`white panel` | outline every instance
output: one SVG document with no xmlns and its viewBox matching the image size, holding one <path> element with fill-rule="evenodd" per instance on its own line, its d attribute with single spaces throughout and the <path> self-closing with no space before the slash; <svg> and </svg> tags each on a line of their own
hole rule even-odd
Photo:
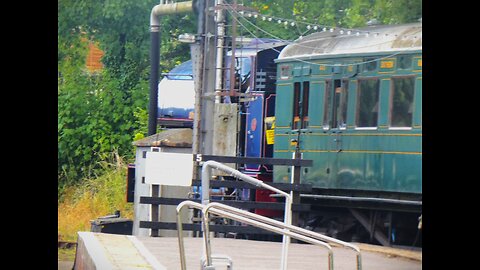
<svg viewBox="0 0 480 270">
<path fill-rule="evenodd" d="M 176 186 L 191 186 L 193 167 L 193 155 L 190 154 L 159 152 L 147 152 L 146 157 L 145 183 L 154 184 Z"/>
</svg>

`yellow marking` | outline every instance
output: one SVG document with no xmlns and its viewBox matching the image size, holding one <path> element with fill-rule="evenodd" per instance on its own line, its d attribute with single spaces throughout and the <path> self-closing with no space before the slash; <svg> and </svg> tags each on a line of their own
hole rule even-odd
<svg viewBox="0 0 480 270">
<path fill-rule="evenodd" d="M 393 68 L 394 66 L 394 61 L 392 60 L 383 60 L 385 61 L 381 61 L 380 64 L 380 68 Z"/>
<path fill-rule="evenodd" d="M 377 72 L 380 74 L 391 74 L 396 72 L 394 71 L 390 71 L 386 72 Z"/>
<path fill-rule="evenodd" d="M 382 133 L 384 134 L 378 133 L 343 133 L 339 136 L 417 136 L 421 137 L 423 135 L 421 134 L 401 134 L 403 133 L 398 134 Z M 324 136 L 328 136 L 333 134 L 317 133 L 308 133 L 304 135 Z"/>
<path fill-rule="evenodd" d="M 321 133 L 306 133 L 308 134 L 303 134 L 305 135 L 320 136 L 328 136 L 331 134 Z"/>
<path fill-rule="evenodd" d="M 407 136 L 418 137 L 422 137 L 422 134 L 406 134 L 398 133 L 400 134 L 384 133 L 343 133 L 339 136 Z M 333 136 L 332 133 L 306 133 L 302 135 L 317 136 Z M 285 136 L 296 135 L 298 134 L 277 134 L 274 136 Z M 423 126 L 414 126 L 414 128 L 420 128 Z"/>
<path fill-rule="evenodd" d="M 422 134 L 405 134 L 401 133 L 397 134 L 387 133 L 377 133 L 379 134 L 371 133 L 350 133 L 346 134 L 342 134 L 342 136 L 420 136 L 421 138 Z"/>
<path fill-rule="evenodd" d="M 422 155 L 422 152 L 408 152 L 390 151 L 377 151 L 359 150 L 342 150 L 342 152 L 347 153 L 358 153 L 377 154 L 397 154 L 414 155 Z"/>
<path fill-rule="evenodd" d="M 283 153 L 288 152 L 293 152 L 293 150 L 276 150 L 273 152 L 279 152 Z"/>
<path fill-rule="evenodd" d="M 277 84 L 277 86 L 288 86 L 293 84 L 291 83 L 279 83 L 281 84 Z"/>
<path fill-rule="evenodd" d="M 336 152 L 338 151 L 330 150 L 304 150 L 301 152 L 306 152 L 321 153 L 327 153 L 332 152 Z"/>
<path fill-rule="evenodd" d="M 269 145 L 274 144 L 274 130 L 272 129 L 265 131 L 267 144 Z"/>
<path fill-rule="evenodd" d="M 376 154 L 393 154 L 414 155 L 422 155 L 422 152 L 409 152 L 389 151 L 379 151 L 359 150 L 342 150 L 341 153 L 355 153 Z M 316 153 L 335 153 L 338 151 L 334 150 L 301 150 L 301 152 Z M 276 150 L 273 152 L 293 152 L 293 150 Z"/>
</svg>

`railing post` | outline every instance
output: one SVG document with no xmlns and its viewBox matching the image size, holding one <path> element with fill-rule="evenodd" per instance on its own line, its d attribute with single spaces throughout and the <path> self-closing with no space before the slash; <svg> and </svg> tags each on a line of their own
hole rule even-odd
<svg viewBox="0 0 480 270">
<path fill-rule="evenodd" d="M 233 176 L 239 179 L 254 185 L 260 187 L 264 188 L 279 194 L 285 197 L 284 223 L 290 226 L 292 222 L 291 217 L 291 208 L 292 200 L 290 194 L 287 193 L 264 183 L 264 182 L 242 173 L 221 163 L 211 160 L 210 160 L 203 163 L 202 168 L 202 176 L 201 180 L 202 186 L 202 204 L 205 205 L 209 204 L 209 200 L 210 180 L 210 172 L 211 168 L 213 168 L 229 173 Z M 282 244 L 282 256 L 281 269 L 286 270 L 288 254 L 288 246 L 290 242 L 290 238 L 288 234 L 284 234 Z M 208 218 L 204 217 L 203 219 L 203 223 L 208 223 Z M 207 258 L 207 263 L 211 262 L 211 258 Z M 208 250 L 205 251 L 208 253 Z M 206 233 L 204 230 L 204 234 Z"/>
<path fill-rule="evenodd" d="M 177 223 L 177 232 L 178 238 L 181 268 L 181 270 L 186 270 L 186 264 L 185 251 L 183 237 L 183 226 L 180 214 L 182 210 L 185 206 L 189 206 L 202 210 L 204 206 L 201 204 L 195 202 L 189 201 L 183 201 L 176 207 Z"/>
</svg>

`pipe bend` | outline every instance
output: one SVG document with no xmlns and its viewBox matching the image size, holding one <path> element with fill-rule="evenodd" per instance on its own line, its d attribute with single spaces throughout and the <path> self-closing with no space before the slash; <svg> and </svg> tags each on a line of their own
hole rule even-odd
<svg viewBox="0 0 480 270">
<path fill-rule="evenodd" d="M 160 15 L 177 14 L 181 13 L 194 12 L 199 8 L 195 5 L 197 5 L 197 1 L 193 0 L 195 1 L 190 1 L 178 2 L 167 4 L 159 4 L 153 7 L 151 12 L 150 19 L 150 23 L 151 27 L 157 27 L 160 25 L 159 18 L 158 18 Z"/>
<path fill-rule="evenodd" d="M 159 17 L 156 13 L 156 8 L 158 5 L 152 8 L 150 16 L 150 27 L 151 27 L 150 31 L 153 32 L 158 32 L 158 29 L 160 25 Z M 156 28 L 157 31 L 153 31 L 155 30 L 152 28 Z"/>
<path fill-rule="evenodd" d="M 189 206 L 193 206 L 195 208 L 199 209 L 203 209 L 203 205 L 199 203 L 191 201 L 186 200 L 178 204 L 176 208 L 176 212 L 178 213 L 184 208 L 182 207 Z"/>
</svg>

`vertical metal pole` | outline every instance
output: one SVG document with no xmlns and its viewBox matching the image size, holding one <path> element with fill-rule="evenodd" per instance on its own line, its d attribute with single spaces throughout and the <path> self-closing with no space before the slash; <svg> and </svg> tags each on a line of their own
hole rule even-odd
<svg viewBox="0 0 480 270">
<path fill-rule="evenodd" d="M 288 250 L 291 240 L 290 236 L 284 234 L 283 236 L 282 245 L 281 265 L 280 269 L 285 270 L 287 269 L 288 259 Z M 284 223 L 288 225 L 292 225 L 291 206 L 292 202 L 291 197 L 285 197 L 286 203 L 284 217 Z"/>
<path fill-rule="evenodd" d="M 160 56 L 160 52 L 159 39 L 160 41 L 159 25 L 151 25 L 151 37 L 150 60 L 151 69 L 150 78 L 150 92 L 149 101 L 148 132 L 148 136 L 152 135 L 156 133 L 157 124 L 158 98 L 158 88 L 159 70 Z"/>
<path fill-rule="evenodd" d="M 300 184 L 300 180 L 301 168 L 300 166 L 292 166 L 292 173 L 291 184 Z M 291 191 L 292 201 L 292 203 L 300 204 L 300 192 L 296 191 Z M 292 214 L 292 224 L 296 226 L 298 226 L 299 220 L 299 214 L 300 213 L 296 212 Z M 293 153 L 292 158 L 295 159 L 301 159 L 301 154 L 298 149 Z M 297 145 L 299 145 L 299 141 L 297 141 Z"/>
<path fill-rule="evenodd" d="M 215 0 L 205 0 L 205 29 L 203 70 L 203 96 L 202 129 L 203 141 L 202 139 L 203 146 L 203 150 L 202 154 L 210 155 L 213 154 L 213 133 L 215 132 L 214 127 L 213 120 L 215 116 L 214 109 L 214 98 L 213 96 L 215 92 L 215 57 L 216 53 L 215 38 L 215 23 L 213 13 L 213 8 L 215 4 Z"/>
<path fill-rule="evenodd" d="M 392 244 L 392 229 L 393 223 L 392 225 L 393 219 L 393 217 L 392 212 L 388 212 L 388 225 L 389 223 L 388 230 L 388 245 L 391 246 Z"/>
<path fill-rule="evenodd" d="M 236 18 L 237 0 L 234 0 L 233 8 L 236 9 L 232 13 L 233 18 L 232 21 L 231 46 L 232 46 L 231 50 L 230 65 L 230 72 L 229 70 L 230 78 L 230 97 L 234 96 L 235 92 L 235 79 L 236 81 L 235 73 L 235 69 L 236 61 L 235 57 L 236 45 L 236 35 L 237 27 Z"/>
<path fill-rule="evenodd" d="M 288 208 L 288 217 L 286 212 L 285 215 L 285 224 L 297 226 L 298 220 L 298 213 L 293 213 L 291 210 L 291 203 L 300 203 L 300 197 L 298 192 L 291 191 L 290 194 L 291 201 L 287 204 Z M 288 247 L 291 241 L 290 237 L 284 236 L 283 244 L 282 249 L 282 257 L 283 259 L 281 263 L 281 269 L 286 270 L 288 262 Z M 300 182 L 300 166 L 292 166 L 291 169 L 292 170 L 291 175 L 291 184 L 298 183 Z M 292 159 L 299 158 L 301 154 L 299 153 L 298 148 L 292 155 Z M 287 209 L 284 210 L 287 212 Z M 298 141 L 297 144 L 298 147 Z"/>
<path fill-rule="evenodd" d="M 219 95 L 222 91 L 223 85 L 223 69 L 224 51 L 225 31 L 225 12 L 222 7 L 218 6 L 222 5 L 224 0 L 216 0 L 216 6 L 218 7 L 217 12 L 216 20 L 217 24 L 217 40 L 216 63 L 216 67 L 215 94 L 216 92 L 215 99 L 215 103 L 221 103 L 221 96 Z"/>
</svg>

